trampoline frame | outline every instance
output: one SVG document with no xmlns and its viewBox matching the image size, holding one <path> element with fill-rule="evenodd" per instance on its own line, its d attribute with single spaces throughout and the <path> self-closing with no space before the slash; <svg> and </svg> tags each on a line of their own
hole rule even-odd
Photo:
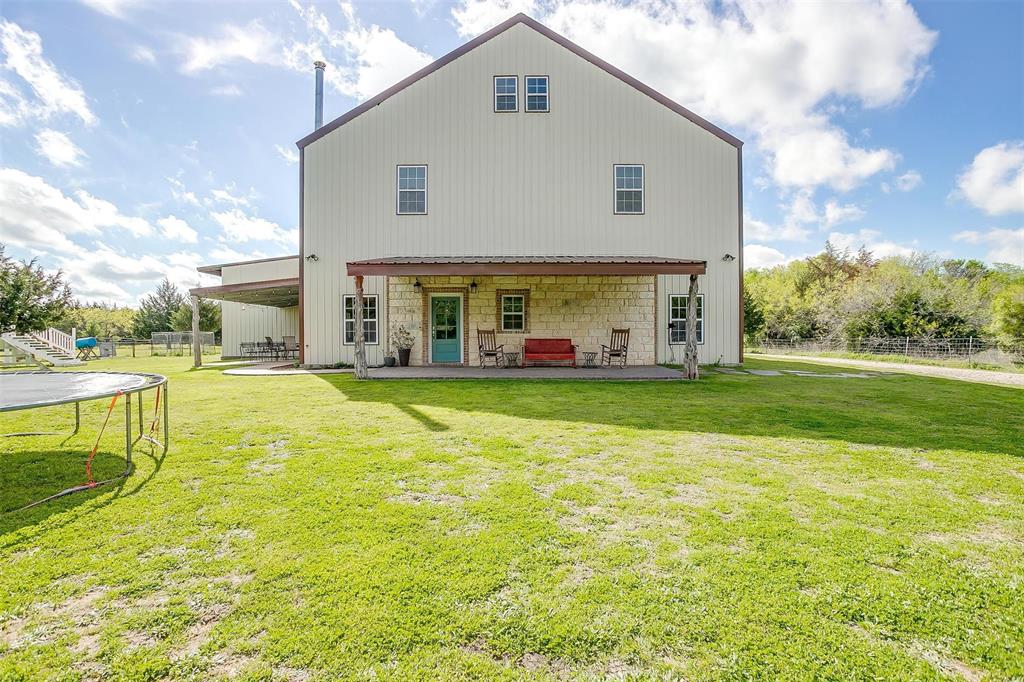
<svg viewBox="0 0 1024 682">
<path fill-rule="evenodd" d="M 117 482 L 130 476 L 134 468 L 132 457 L 133 448 L 139 441 L 146 441 L 162 449 L 161 455 L 166 455 L 169 444 L 169 421 L 168 380 L 164 375 L 137 372 L 86 371 L 70 371 L 59 374 L 103 374 L 141 376 L 156 380 L 141 386 L 121 391 L 107 391 L 86 397 L 55 400 L 31 404 L 0 407 L 0 413 L 57 406 L 75 403 L 75 428 L 69 436 L 77 434 L 81 425 L 80 403 L 118 396 L 125 396 L 125 448 L 126 468 L 121 474 L 109 479 L 74 486 L 27 505 L 20 509 L 26 509 L 63 496 Z M 143 393 L 149 390 L 161 390 L 163 433 L 162 442 L 144 432 Z M 138 436 L 133 439 L 132 406 L 132 394 L 137 394 L 138 416 Z M 51 370 L 19 370 L 4 373 L 4 375 L 55 375 Z M 23 432 L 0 434 L 0 437 L 12 437 L 62 434 L 52 432 Z"/>
</svg>

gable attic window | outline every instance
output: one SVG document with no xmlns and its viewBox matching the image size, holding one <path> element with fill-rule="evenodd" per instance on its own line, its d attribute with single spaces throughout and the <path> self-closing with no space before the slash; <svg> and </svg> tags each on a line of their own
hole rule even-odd
<svg viewBox="0 0 1024 682">
<path fill-rule="evenodd" d="M 644 214 L 644 165 L 614 165 L 614 183 L 615 193 L 614 214 Z"/>
<path fill-rule="evenodd" d="M 526 112 L 549 112 L 549 80 L 547 76 L 526 76 Z"/>
<path fill-rule="evenodd" d="M 494 112 L 518 112 L 518 76 L 494 76 Z"/>
<path fill-rule="evenodd" d="M 427 214 L 427 167 L 423 165 L 409 165 L 405 166 L 398 166 L 397 175 L 397 214 Z"/>
</svg>

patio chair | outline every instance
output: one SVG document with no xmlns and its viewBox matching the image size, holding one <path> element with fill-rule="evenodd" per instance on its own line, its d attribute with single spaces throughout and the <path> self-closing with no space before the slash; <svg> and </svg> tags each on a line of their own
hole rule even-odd
<svg viewBox="0 0 1024 682">
<path fill-rule="evenodd" d="M 486 359 L 491 358 L 494 362 L 494 366 L 499 368 L 504 366 L 504 344 L 496 344 L 496 332 L 493 330 L 477 330 L 480 365 L 482 367 L 486 367 Z"/>
<path fill-rule="evenodd" d="M 240 342 L 240 355 L 245 358 L 251 359 L 255 357 L 256 353 L 256 344 L 253 342 Z"/>
<path fill-rule="evenodd" d="M 295 336 L 283 336 L 283 353 L 286 358 L 290 357 L 297 358 L 298 356 L 298 345 Z"/>
<path fill-rule="evenodd" d="M 612 329 L 610 344 L 601 346 L 602 350 L 601 364 L 606 367 L 610 367 L 613 359 L 616 359 L 620 368 L 624 368 L 626 365 L 630 328 L 624 329 Z"/>
<path fill-rule="evenodd" d="M 266 350 L 268 357 L 275 360 L 280 357 L 280 353 L 283 347 L 283 344 L 276 342 L 269 336 L 265 336 L 266 344 Z"/>
</svg>

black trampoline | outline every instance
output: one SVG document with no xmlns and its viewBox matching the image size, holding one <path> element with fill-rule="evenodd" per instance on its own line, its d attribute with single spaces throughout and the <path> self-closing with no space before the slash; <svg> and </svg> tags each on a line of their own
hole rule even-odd
<svg viewBox="0 0 1024 682">
<path fill-rule="evenodd" d="M 167 380 L 165 376 L 154 374 L 117 372 L 33 371 L 0 372 L 0 413 L 71 404 L 75 407 L 75 428 L 71 435 L 78 432 L 81 425 L 80 402 L 110 398 L 110 403 L 95 443 L 86 464 L 86 481 L 28 505 L 30 507 L 65 495 L 109 484 L 127 477 L 133 472 L 132 449 L 138 441 L 148 441 L 166 453 L 168 444 L 168 417 Z M 96 481 L 92 478 L 91 464 L 99 446 L 100 440 L 118 401 L 123 398 L 124 403 L 126 468 L 122 474 L 106 480 Z M 144 431 L 143 393 L 153 391 L 153 416 L 148 433 Z M 47 435 L 62 435 L 54 430 L 0 434 L 5 437 Z M 137 404 L 138 435 L 133 426 L 133 401 Z M 162 440 L 157 439 L 157 433 L 162 421 Z"/>
</svg>

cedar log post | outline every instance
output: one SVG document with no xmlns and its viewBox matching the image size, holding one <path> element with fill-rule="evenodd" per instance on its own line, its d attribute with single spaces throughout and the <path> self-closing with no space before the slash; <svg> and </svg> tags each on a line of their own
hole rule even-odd
<svg viewBox="0 0 1024 682">
<path fill-rule="evenodd" d="M 353 303 L 354 331 L 355 350 L 354 367 L 355 376 L 359 379 L 367 379 L 368 375 L 365 348 L 365 335 L 363 318 L 364 308 L 363 275 L 355 275 L 355 299 Z"/>
<path fill-rule="evenodd" d="M 191 296 L 192 312 L 192 336 L 194 360 L 194 367 L 198 368 L 202 366 L 202 351 L 199 328 L 200 314 L 200 298 L 196 296 Z"/>
<path fill-rule="evenodd" d="M 684 374 L 686 379 L 699 379 L 697 351 L 696 326 L 698 286 L 698 276 L 692 273 L 689 277 L 689 284 L 685 326 Z"/>
</svg>

